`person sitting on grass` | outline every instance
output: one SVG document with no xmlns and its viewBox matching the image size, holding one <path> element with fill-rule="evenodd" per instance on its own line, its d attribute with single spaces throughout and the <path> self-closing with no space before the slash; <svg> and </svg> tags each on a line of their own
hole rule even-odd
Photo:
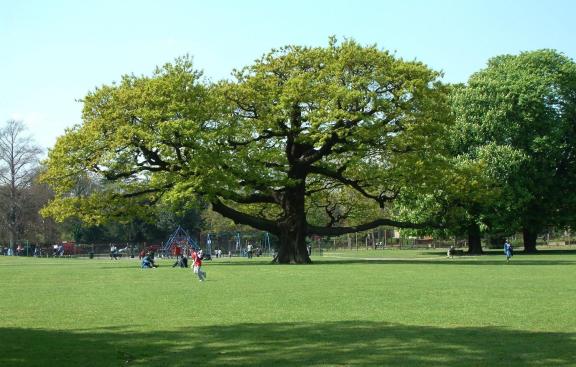
<svg viewBox="0 0 576 367">
<path fill-rule="evenodd" d="M 181 268 L 187 268 L 188 266 L 188 260 L 186 256 L 182 255 L 177 260 L 173 265 L 172 267 L 174 267 L 178 266 Z"/>
<path fill-rule="evenodd" d="M 154 263 L 153 255 L 152 257 L 151 254 L 148 253 L 142 258 L 141 267 L 142 268 L 156 268 L 159 266 Z"/>
</svg>

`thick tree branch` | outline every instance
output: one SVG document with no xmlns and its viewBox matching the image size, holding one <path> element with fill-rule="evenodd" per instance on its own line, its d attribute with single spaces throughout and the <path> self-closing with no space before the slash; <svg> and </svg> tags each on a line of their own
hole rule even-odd
<svg viewBox="0 0 576 367">
<path fill-rule="evenodd" d="M 139 191 L 130 192 L 117 195 L 118 196 L 124 198 L 131 198 L 153 193 L 162 193 L 166 191 L 167 189 L 171 187 L 171 185 L 168 185 L 163 187 L 157 188 L 152 188 Z"/>
<path fill-rule="evenodd" d="M 331 178 L 347 186 L 352 188 L 358 192 L 363 196 L 372 200 L 376 201 L 380 207 L 384 206 L 386 202 L 392 200 L 396 195 L 387 196 L 382 193 L 378 195 L 374 195 L 367 192 L 364 187 L 362 187 L 359 180 L 352 180 L 347 178 L 343 176 L 341 170 L 335 171 L 331 170 L 327 168 L 315 166 L 311 166 L 309 169 L 309 172 Z"/>
<path fill-rule="evenodd" d="M 253 193 L 249 195 L 242 195 L 235 192 L 220 192 L 221 195 L 227 199 L 231 200 L 238 203 L 245 204 L 270 203 L 276 204 L 280 201 L 274 195 L 261 193 Z"/>
<path fill-rule="evenodd" d="M 345 234 L 359 232 L 375 228 L 381 226 L 389 226 L 401 228 L 409 228 L 418 229 L 437 228 L 441 226 L 431 223 L 418 223 L 402 222 L 389 219 L 378 219 L 373 221 L 355 226 L 343 227 L 323 227 L 308 225 L 308 235 L 333 236 L 343 235 Z"/>
<path fill-rule="evenodd" d="M 278 225 L 273 221 L 267 220 L 262 218 L 258 218 L 238 211 L 222 203 L 222 201 L 216 198 L 211 200 L 212 208 L 214 211 L 234 221 L 235 223 L 240 224 L 248 225 L 255 228 L 272 233 L 278 235 L 279 231 Z"/>
<path fill-rule="evenodd" d="M 318 207 L 324 208 L 326 215 L 331 219 L 324 227 L 332 227 L 339 223 L 343 220 L 347 218 L 352 209 L 351 207 L 344 211 L 345 212 L 340 212 L 338 204 L 334 203 L 330 203 L 325 205 L 321 205 Z"/>
<path fill-rule="evenodd" d="M 135 144 L 141 152 L 147 163 L 158 168 L 159 171 L 166 170 L 169 164 L 161 159 L 161 158 L 157 152 L 150 149 L 140 142 L 135 142 Z"/>
<path fill-rule="evenodd" d="M 284 137 L 284 133 L 280 133 L 272 131 L 273 130 L 265 130 L 259 135 L 251 139 L 249 139 L 242 141 L 236 141 L 229 137 L 227 139 L 227 143 L 233 148 L 241 146 L 246 146 L 252 143 L 258 142 L 260 141 L 267 140 L 274 137 Z"/>
<path fill-rule="evenodd" d="M 329 190 L 333 190 L 339 187 L 343 187 L 343 184 L 339 182 L 327 181 L 329 182 L 320 182 L 320 186 L 308 185 L 308 187 L 313 187 L 309 189 L 307 189 L 305 194 L 306 196 L 310 196 L 317 193 Z"/>
<path fill-rule="evenodd" d="M 301 163 L 309 165 L 320 160 L 324 157 L 331 154 L 335 145 L 339 143 L 346 143 L 346 138 L 339 135 L 334 131 L 333 131 L 329 139 L 318 149 L 312 149 L 301 158 Z M 346 130 L 350 134 L 352 129 L 361 122 L 378 112 L 376 109 L 372 109 L 363 113 L 362 116 L 351 120 L 340 120 L 335 123 L 333 130 Z"/>
<path fill-rule="evenodd" d="M 226 163 L 221 164 L 221 169 L 227 172 L 231 172 L 234 176 L 240 178 L 235 182 L 242 187 L 248 187 L 252 190 L 257 190 L 263 192 L 269 192 L 271 189 L 269 185 L 257 179 L 252 179 L 243 173 L 237 170 L 232 166 Z"/>
</svg>

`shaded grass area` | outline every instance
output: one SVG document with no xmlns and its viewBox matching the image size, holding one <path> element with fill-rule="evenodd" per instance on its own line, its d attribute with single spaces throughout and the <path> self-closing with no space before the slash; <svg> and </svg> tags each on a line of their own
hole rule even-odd
<svg viewBox="0 0 576 367">
<path fill-rule="evenodd" d="M 495 327 L 445 328 L 403 325 L 363 321 L 357 321 L 312 323 L 272 323 L 217 325 L 155 332 L 135 332 L 118 328 L 99 330 L 86 330 L 66 331 L 2 328 L 0 332 L 3 348 L 0 360 L 1 366 L 120 366 L 124 365 L 145 366 L 188 366 L 193 365 L 216 366 L 384 366 L 570 366 L 575 364 L 573 353 L 576 348 L 576 339 L 569 333 L 535 332 L 513 331 Z"/>
<path fill-rule="evenodd" d="M 169 260 L 162 261 L 159 269 L 141 270 L 135 260 L 40 259 L 0 257 L 0 350 L 0 366 L 180 366 L 196 364 L 211 366 L 425 366 L 576 366 L 576 316 L 574 312 L 576 301 L 576 253 L 547 251 L 539 255 L 517 255 L 509 265 L 500 254 L 449 259 L 435 251 L 409 252 L 403 250 L 389 260 L 372 256 L 370 261 L 344 253 L 331 257 L 315 257 L 312 266 L 291 266 L 271 265 L 268 258 L 252 259 L 220 259 L 205 263 L 209 281 L 200 284 L 189 269 L 173 269 Z"/>
</svg>

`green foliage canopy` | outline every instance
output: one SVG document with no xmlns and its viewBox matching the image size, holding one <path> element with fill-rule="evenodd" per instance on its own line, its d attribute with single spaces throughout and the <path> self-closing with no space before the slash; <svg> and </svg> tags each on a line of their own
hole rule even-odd
<svg viewBox="0 0 576 367">
<path fill-rule="evenodd" d="M 507 214 L 507 219 L 499 222 L 513 231 L 519 227 L 531 232 L 532 237 L 548 225 L 559 224 L 572 216 L 574 197 L 572 188 L 574 180 L 574 156 L 576 144 L 575 122 L 576 112 L 576 63 L 554 50 L 540 50 L 516 55 L 503 55 L 491 59 L 485 69 L 474 74 L 466 87 L 458 90 L 454 99 L 456 126 L 454 138 L 459 151 L 473 158 L 490 146 L 501 151 L 505 148 L 510 153 L 488 163 L 499 177 L 504 189 L 498 208 Z M 519 160 L 506 158 L 514 155 L 522 161 L 518 164 Z"/>
<path fill-rule="evenodd" d="M 61 217 L 72 211 L 98 221 L 126 206 L 126 199 L 136 211 L 145 203 L 154 203 L 161 199 L 177 203 L 187 202 L 199 195 L 211 203 L 214 210 L 235 221 L 277 234 L 281 239 L 280 262 L 307 262 L 304 239 L 309 234 L 333 235 L 352 232 L 384 224 L 411 226 L 389 218 L 389 204 L 406 188 L 433 186 L 441 155 L 441 138 L 450 119 L 445 88 L 437 81 L 440 75 L 418 62 L 405 62 L 373 46 L 363 47 L 353 41 L 338 43 L 332 39 L 328 47 L 313 48 L 294 46 L 273 50 L 252 65 L 234 73 L 235 80 L 211 83 L 201 80 L 201 73 L 195 71 L 189 58 L 181 58 L 156 70 L 152 77 L 124 76 L 120 83 L 98 88 L 86 96 L 84 103 L 83 124 L 68 131 L 50 152 L 45 180 L 55 188 L 56 200 L 45 209 L 45 214 Z M 89 196 L 70 196 L 77 176 L 95 175 L 113 183 Z"/>
</svg>

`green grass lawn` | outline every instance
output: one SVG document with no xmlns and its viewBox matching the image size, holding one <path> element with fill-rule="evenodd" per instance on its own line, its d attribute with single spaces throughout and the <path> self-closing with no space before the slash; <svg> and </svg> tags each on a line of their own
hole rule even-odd
<svg viewBox="0 0 576 367">
<path fill-rule="evenodd" d="M 478 257 L 445 258 L 443 250 L 327 251 L 323 257 L 313 257 L 315 264 L 307 266 L 268 265 L 269 258 L 206 261 L 207 281 L 201 284 L 189 269 L 171 268 L 168 259 L 157 269 L 140 270 L 136 260 L 45 259 L 0 257 L 0 366 L 325 366 L 576 366 L 576 251 L 546 251 L 538 255 L 516 255 L 508 265 L 500 251 Z"/>
</svg>

